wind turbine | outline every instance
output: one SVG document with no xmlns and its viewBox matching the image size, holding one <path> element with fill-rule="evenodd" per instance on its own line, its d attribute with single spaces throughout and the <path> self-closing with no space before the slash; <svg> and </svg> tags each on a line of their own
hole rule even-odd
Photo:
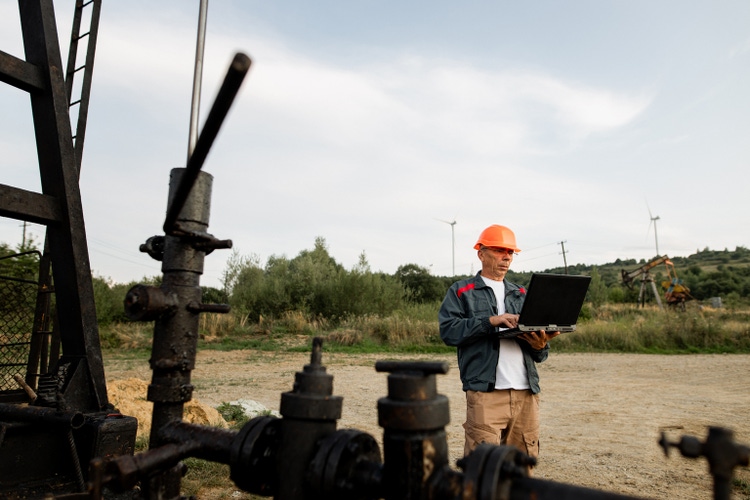
<svg viewBox="0 0 750 500">
<path fill-rule="evenodd" d="M 647 231 L 647 235 L 650 230 L 651 224 L 653 224 L 654 230 L 655 241 L 656 249 L 656 256 L 660 256 L 658 244 L 657 228 L 656 221 L 661 219 L 659 216 L 653 216 L 650 210 L 650 208 L 647 203 L 647 208 L 649 212 L 650 221 L 648 230 Z"/>
<path fill-rule="evenodd" d="M 435 219 L 441 222 L 451 225 L 452 241 L 452 276 L 455 276 L 455 226 L 457 222 L 454 217 L 453 221 L 448 221 L 440 219 Z"/>
</svg>

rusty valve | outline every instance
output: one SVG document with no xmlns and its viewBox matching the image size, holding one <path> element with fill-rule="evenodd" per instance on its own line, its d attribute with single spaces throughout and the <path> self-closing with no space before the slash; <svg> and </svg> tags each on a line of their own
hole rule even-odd
<svg viewBox="0 0 750 500">
<path fill-rule="evenodd" d="M 179 304 L 179 301 L 175 294 L 169 292 L 161 288 L 139 284 L 132 287 L 128 292 L 124 301 L 125 314 L 130 319 L 136 321 L 151 321 L 157 319 L 166 313 L 174 312 Z"/>
<path fill-rule="evenodd" d="M 702 456 L 707 459 L 714 482 L 713 488 L 715 500 L 727 500 L 731 497 L 734 469 L 738 466 L 747 467 L 750 463 L 750 447 L 734 442 L 734 432 L 730 429 L 711 426 L 704 442 L 693 436 L 684 436 L 677 442 L 670 442 L 663 431 L 659 442 L 667 457 L 671 448 L 677 448 L 683 456 L 689 458 L 698 458 Z"/>
<path fill-rule="evenodd" d="M 139 252 L 146 253 L 154 259 L 154 260 L 161 261 L 163 260 L 164 252 L 164 236 L 155 235 L 147 239 L 145 243 L 140 245 Z"/>
</svg>

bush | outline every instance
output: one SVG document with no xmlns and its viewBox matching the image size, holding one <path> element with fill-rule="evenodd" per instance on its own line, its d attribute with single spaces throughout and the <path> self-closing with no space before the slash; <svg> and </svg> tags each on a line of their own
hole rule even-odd
<svg viewBox="0 0 750 500">
<path fill-rule="evenodd" d="M 553 349 L 571 352 L 580 351 L 654 353 L 680 353 L 703 352 L 729 353 L 750 352 L 750 325 L 742 313 L 702 308 L 695 304 L 684 312 L 673 310 L 661 310 L 656 307 L 639 308 L 631 305 L 607 306 L 597 309 L 592 319 L 580 324 L 575 332 L 557 337 L 553 342 Z"/>
<path fill-rule="evenodd" d="M 347 271 L 329 255 L 323 239 L 318 238 L 312 251 L 305 250 L 292 260 L 282 256 L 272 256 L 262 269 L 256 259 L 234 258 L 240 264 L 232 268 L 233 283 L 230 303 L 235 310 L 248 315 L 252 321 L 258 321 L 262 318 L 279 319 L 293 311 L 299 312 L 308 318 L 318 318 L 335 322 L 350 316 L 375 314 L 386 315 L 403 306 L 406 301 L 407 293 L 404 287 L 395 277 L 380 273 L 372 273 L 363 253 L 354 269 Z"/>
<path fill-rule="evenodd" d="M 114 287 L 109 279 L 101 277 L 93 277 L 92 280 L 97 320 L 100 325 L 107 325 L 116 322 L 123 322 L 127 320 L 124 313 L 124 300 L 126 292 L 124 292 L 118 287 Z"/>
</svg>

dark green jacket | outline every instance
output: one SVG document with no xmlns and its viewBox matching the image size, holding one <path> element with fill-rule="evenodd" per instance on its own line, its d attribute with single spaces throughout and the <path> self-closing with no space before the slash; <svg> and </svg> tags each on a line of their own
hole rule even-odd
<svg viewBox="0 0 750 500">
<path fill-rule="evenodd" d="M 446 345 L 457 347 L 458 364 L 464 391 L 471 390 L 486 392 L 494 390 L 499 352 L 499 339 L 496 334 L 498 329 L 490 324 L 489 317 L 497 314 L 497 304 L 492 289 L 485 284 L 479 273 L 475 277 L 456 282 L 449 289 L 444 299 L 439 312 L 439 321 L 440 335 Z M 541 350 L 534 350 L 525 340 L 516 340 L 522 348 L 531 391 L 536 394 L 540 392 L 539 379 L 536 363 L 544 361 L 549 354 L 549 344 Z M 519 314 L 525 297 L 525 289 L 505 280 L 505 312 Z"/>
</svg>

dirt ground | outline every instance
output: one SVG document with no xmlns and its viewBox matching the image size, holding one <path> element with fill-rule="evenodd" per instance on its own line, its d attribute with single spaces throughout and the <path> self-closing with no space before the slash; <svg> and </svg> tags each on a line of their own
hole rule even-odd
<svg viewBox="0 0 750 500">
<path fill-rule="evenodd" d="M 542 420 L 541 455 L 534 477 L 622 494 L 655 499 L 712 499 L 712 479 L 705 459 L 688 459 L 673 450 L 667 459 L 657 442 L 661 431 L 665 431 L 672 442 L 687 434 L 704 440 L 710 425 L 734 430 L 736 442 L 747 446 L 750 441 L 750 355 L 693 355 L 559 354 L 553 352 L 547 361 L 539 365 L 542 389 L 541 402 Z M 271 410 L 279 410 L 281 393 L 292 390 L 294 374 L 310 361 L 310 354 L 268 353 L 253 351 L 201 351 L 192 378 L 195 388 L 194 399 L 209 406 L 240 399 L 255 400 Z M 343 413 L 337 428 L 355 428 L 381 439 L 383 430 L 377 424 L 377 400 L 387 394 L 386 373 L 375 373 L 374 362 L 385 357 L 323 353 L 323 364 L 334 379 L 334 394 L 343 397 Z M 447 429 L 451 464 L 462 455 L 465 403 L 454 355 L 424 357 L 402 356 L 387 359 L 445 361 L 450 364 L 449 374 L 437 376 L 438 392 L 450 398 L 451 421 Z M 105 361 L 108 382 L 130 378 L 151 379 L 146 361 Z M 750 483 L 750 470 L 738 467 L 734 475 Z"/>
</svg>

